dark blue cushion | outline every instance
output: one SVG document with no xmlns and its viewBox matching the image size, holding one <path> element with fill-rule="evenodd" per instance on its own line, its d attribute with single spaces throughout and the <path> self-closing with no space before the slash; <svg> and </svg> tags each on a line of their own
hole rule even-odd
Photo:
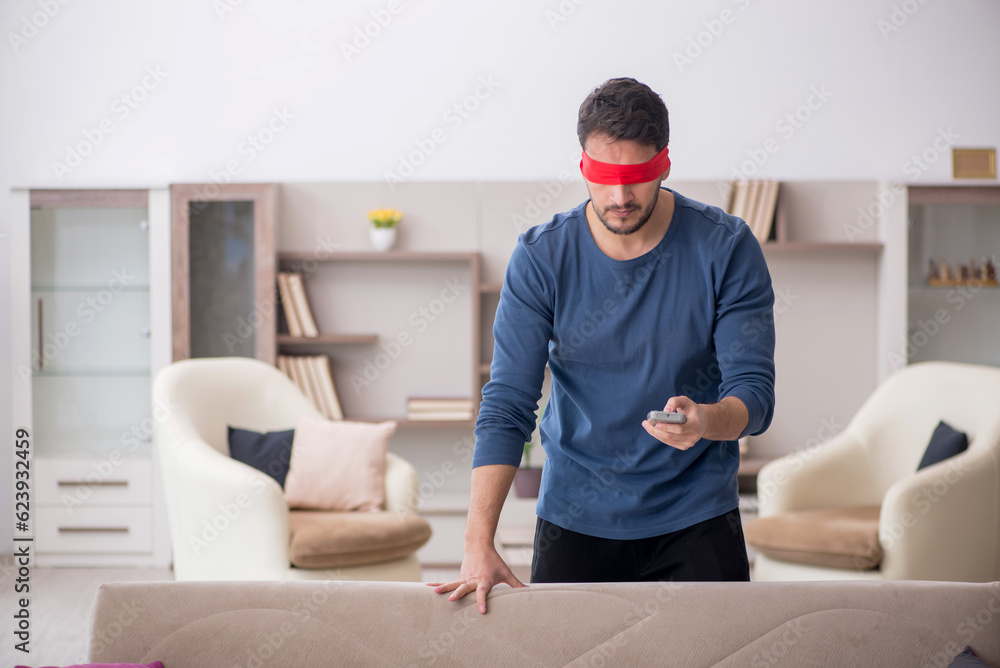
<svg viewBox="0 0 1000 668">
<path fill-rule="evenodd" d="M 933 433 L 922 459 L 918 467 L 919 470 L 965 451 L 968 446 L 968 439 L 965 433 L 957 431 L 941 420 Z"/>
<path fill-rule="evenodd" d="M 290 430 L 262 433 L 229 426 L 228 431 L 228 438 L 231 457 L 255 468 L 273 477 L 283 489 L 288 471 L 294 434 L 294 430 Z"/>
</svg>

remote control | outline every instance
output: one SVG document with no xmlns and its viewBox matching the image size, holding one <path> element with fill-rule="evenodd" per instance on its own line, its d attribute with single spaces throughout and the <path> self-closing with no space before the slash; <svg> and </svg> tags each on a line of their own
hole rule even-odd
<svg viewBox="0 0 1000 668">
<path fill-rule="evenodd" d="M 686 422 L 686 415 L 679 412 L 651 411 L 647 414 L 647 419 L 654 425 L 661 423 L 674 424 L 682 424 Z"/>
</svg>

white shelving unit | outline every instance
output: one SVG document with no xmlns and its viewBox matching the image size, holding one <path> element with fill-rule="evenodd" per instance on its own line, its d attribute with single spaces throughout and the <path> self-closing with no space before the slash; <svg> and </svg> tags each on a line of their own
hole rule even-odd
<svg viewBox="0 0 1000 668">
<path fill-rule="evenodd" d="M 934 360 L 1000 365 L 1000 349 L 997 345 L 997 333 L 1000 329 L 1000 287 L 982 284 L 977 278 L 963 285 L 933 286 L 928 284 L 931 261 L 948 263 L 953 272 L 959 264 L 973 264 L 990 257 L 995 267 L 1000 263 L 1000 186 L 923 186 L 909 189 L 907 292 L 907 361 L 911 363 Z"/>
<path fill-rule="evenodd" d="M 12 275 L 14 311 L 24 318 L 14 341 L 14 418 L 18 426 L 27 425 L 33 437 L 33 513 L 36 561 L 39 565 L 92 566 L 169 565 L 170 552 L 152 441 L 156 422 L 151 400 L 151 378 L 169 359 L 169 203 L 164 191 L 13 191 Z"/>
</svg>

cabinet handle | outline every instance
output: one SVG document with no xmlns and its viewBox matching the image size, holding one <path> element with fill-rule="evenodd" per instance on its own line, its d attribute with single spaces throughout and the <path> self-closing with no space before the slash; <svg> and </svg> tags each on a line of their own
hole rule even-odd
<svg viewBox="0 0 1000 668">
<path fill-rule="evenodd" d="M 65 480 L 57 480 L 57 486 L 62 487 L 83 486 L 106 487 L 127 487 L 129 483 L 126 481 L 96 481 L 98 482 L 79 480 L 81 481 Z"/>
<path fill-rule="evenodd" d="M 128 526 L 122 527 L 65 527 L 61 526 L 57 529 L 59 533 L 129 533 L 130 530 Z"/>
<path fill-rule="evenodd" d="M 142 328 L 140 331 L 140 337 L 143 338 L 150 338 L 151 334 L 151 330 L 148 328 Z"/>
<path fill-rule="evenodd" d="M 38 370 L 41 371 L 44 369 L 44 335 L 43 312 L 43 301 L 40 297 L 38 300 L 38 347 L 39 357 Z"/>
</svg>

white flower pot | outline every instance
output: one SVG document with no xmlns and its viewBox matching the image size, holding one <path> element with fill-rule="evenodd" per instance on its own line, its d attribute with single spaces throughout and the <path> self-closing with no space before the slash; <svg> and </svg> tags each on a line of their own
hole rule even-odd
<svg viewBox="0 0 1000 668">
<path fill-rule="evenodd" d="M 372 245 L 376 251 L 385 252 L 391 249 L 395 242 L 396 238 L 396 228 L 373 228 L 370 229 L 370 238 Z"/>
</svg>

